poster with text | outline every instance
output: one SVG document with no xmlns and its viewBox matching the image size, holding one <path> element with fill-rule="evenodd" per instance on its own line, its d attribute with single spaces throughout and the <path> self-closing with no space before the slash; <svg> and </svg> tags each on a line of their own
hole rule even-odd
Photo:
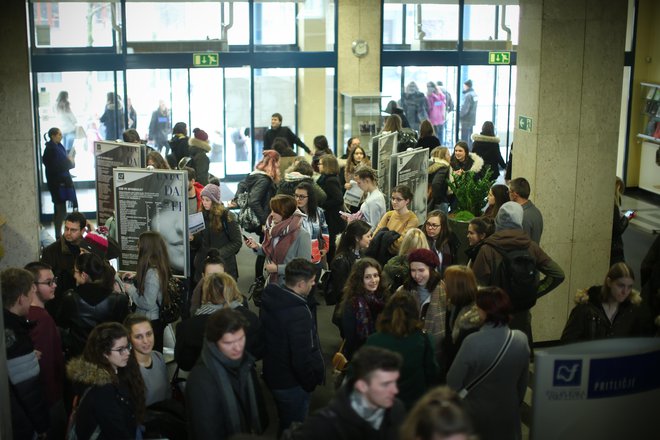
<svg viewBox="0 0 660 440">
<path fill-rule="evenodd" d="M 394 154 L 391 159 L 396 165 L 396 185 L 406 185 L 413 191 L 413 198 L 408 209 L 416 214 L 420 224 L 426 220 L 427 203 L 428 171 L 429 150 L 425 148 Z"/>
<path fill-rule="evenodd" d="M 133 143 L 125 143 L 110 141 L 96 141 L 94 144 L 94 150 L 96 177 L 96 188 L 97 220 L 99 225 L 104 225 L 108 218 L 113 217 L 114 205 L 113 176 L 113 169 L 117 167 L 122 167 L 139 168 L 144 167 L 145 157 L 145 146 Z"/>
<path fill-rule="evenodd" d="M 391 162 L 391 156 L 396 152 L 396 148 L 398 136 L 399 135 L 395 132 L 380 136 L 378 140 L 378 156 L 377 160 L 378 182 L 378 187 L 385 197 L 386 202 L 386 206 L 389 210 L 390 202 L 390 192 L 393 185 L 393 172 L 394 168 Z"/>
<path fill-rule="evenodd" d="M 114 181 L 115 207 L 117 222 L 118 240 L 121 251 L 119 266 L 119 271 L 135 271 L 138 257 L 138 241 L 140 234 L 148 230 L 159 231 L 165 242 L 173 275 L 188 277 L 189 246 L 188 241 L 187 173 L 185 171 L 115 168 L 113 173 Z"/>
</svg>

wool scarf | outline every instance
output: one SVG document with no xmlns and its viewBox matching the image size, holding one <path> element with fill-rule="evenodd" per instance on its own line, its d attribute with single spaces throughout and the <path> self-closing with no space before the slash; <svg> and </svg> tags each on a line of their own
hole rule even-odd
<svg viewBox="0 0 660 440">
<path fill-rule="evenodd" d="M 260 421 L 256 389 L 253 380 L 252 370 L 254 363 L 250 355 L 246 352 L 240 360 L 231 360 L 221 353 L 214 343 L 205 340 L 201 355 L 202 361 L 214 377 L 225 406 L 222 410 L 226 417 L 226 422 L 231 426 L 229 431 L 233 434 L 243 432 L 260 434 L 264 431 Z"/>
<path fill-rule="evenodd" d="M 265 239 L 262 245 L 262 248 L 265 255 L 272 263 L 279 264 L 283 264 L 287 253 L 297 237 L 302 224 L 302 219 L 306 215 L 297 209 L 289 218 L 285 219 L 274 225 L 272 222 L 272 212 L 268 217 L 266 221 L 266 230 Z M 277 282 L 277 272 L 271 276 L 271 282 Z M 278 238 L 277 244 L 274 246 L 274 239 Z"/>
<path fill-rule="evenodd" d="M 368 336 L 375 332 L 376 317 L 384 307 L 384 300 L 381 295 L 369 293 L 365 293 L 364 295 L 356 296 L 351 299 L 351 302 L 354 310 L 356 321 L 356 333 L 360 341 L 366 340 Z"/>
</svg>

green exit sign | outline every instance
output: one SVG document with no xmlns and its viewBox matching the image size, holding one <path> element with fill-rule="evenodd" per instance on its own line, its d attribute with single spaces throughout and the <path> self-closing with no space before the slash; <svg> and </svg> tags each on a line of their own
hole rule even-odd
<svg viewBox="0 0 660 440">
<path fill-rule="evenodd" d="M 193 67 L 219 67 L 219 53 L 193 53 Z"/>
<path fill-rule="evenodd" d="M 489 53 L 489 64 L 510 65 L 510 52 L 506 51 L 493 51 Z"/>
<path fill-rule="evenodd" d="M 528 132 L 532 132 L 532 127 L 533 121 L 531 117 L 530 117 L 519 115 L 518 120 L 518 127 L 520 130 Z"/>
</svg>

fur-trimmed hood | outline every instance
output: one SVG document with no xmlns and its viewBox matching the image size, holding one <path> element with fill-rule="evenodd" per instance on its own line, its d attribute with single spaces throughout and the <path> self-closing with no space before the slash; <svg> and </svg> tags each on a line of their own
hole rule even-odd
<svg viewBox="0 0 660 440">
<path fill-rule="evenodd" d="M 489 136 L 475 133 L 471 136 L 473 141 L 478 142 L 486 142 L 498 144 L 500 143 L 500 138 L 496 136 Z"/>
<path fill-rule="evenodd" d="M 600 294 L 602 286 L 601 285 L 592 286 L 587 289 L 582 289 L 578 290 L 575 296 L 574 300 L 576 304 L 586 304 L 590 302 L 594 304 L 600 305 L 601 301 Z M 626 301 L 633 305 L 637 305 L 641 304 L 642 299 L 641 294 L 637 291 L 633 289 L 630 295 Z"/>
<path fill-rule="evenodd" d="M 469 171 L 474 171 L 475 173 L 479 173 L 482 169 L 484 165 L 484 160 L 478 154 L 470 152 L 469 156 L 473 161 L 473 163 Z"/>
<path fill-rule="evenodd" d="M 83 359 L 83 357 L 78 357 L 71 360 L 66 366 L 67 375 L 73 382 L 77 382 L 87 386 L 101 386 L 114 383 L 116 380 L 109 371 Z"/>
<path fill-rule="evenodd" d="M 459 336 L 461 331 L 465 331 L 480 328 L 483 324 L 479 315 L 476 304 L 472 304 L 464 307 L 459 311 L 459 315 L 454 324 L 452 331 L 452 338 L 455 343 Z"/>
<path fill-rule="evenodd" d="M 195 147 L 200 149 L 207 153 L 211 151 L 211 147 L 209 143 L 205 141 L 198 139 L 194 137 L 190 137 L 188 141 L 190 147 Z"/>
<path fill-rule="evenodd" d="M 431 157 L 429 161 L 428 170 L 428 174 L 431 174 L 435 172 L 444 167 L 448 167 L 451 165 L 445 160 L 440 158 L 432 157 Z"/>
<path fill-rule="evenodd" d="M 285 174 L 285 181 L 290 182 L 301 182 L 306 180 L 307 179 L 312 183 L 314 182 L 313 181 L 312 177 L 303 174 L 299 172 L 293 171 Z"/>
</svg>

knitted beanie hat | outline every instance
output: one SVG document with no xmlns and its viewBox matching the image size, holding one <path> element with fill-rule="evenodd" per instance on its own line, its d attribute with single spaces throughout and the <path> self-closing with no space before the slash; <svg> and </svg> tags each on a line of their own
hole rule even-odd
<svg viewBox="0 0 660 440">
<path fill-rule="evenodd" d="M 202 190 L 200 195 L 208 197 L 209 199 L 216 203 L 221 204 L 221 196 L 220 187 L 215 184 L 207 184 Z"/>
<path fill-rule="evenodd" d="M 516 202 L 510 201 L 503 204 L 500 208 L 495 219 L 495 224 L 496 232 L 505 229 L 522 229 L 523 215 L 523 209 L 521 205 Z"/>
<path fill-rule="evenodd" d="M 420 262 L 428 266 L 433 269 L 439 267 L 440 263 L 438 256 L 436 253 L 428 249 L 421 248 L 413 251 L 408 255 L 408 259 L 409 263 L 416 262 Z"/>
<path fill-rule="evenodd" d="M 203 130 L 199 128 L 195 128 L 193 131 L 194 135 L 195 138 L 204 141 L 208 141 L 208 134 Z"/>
</svg>

